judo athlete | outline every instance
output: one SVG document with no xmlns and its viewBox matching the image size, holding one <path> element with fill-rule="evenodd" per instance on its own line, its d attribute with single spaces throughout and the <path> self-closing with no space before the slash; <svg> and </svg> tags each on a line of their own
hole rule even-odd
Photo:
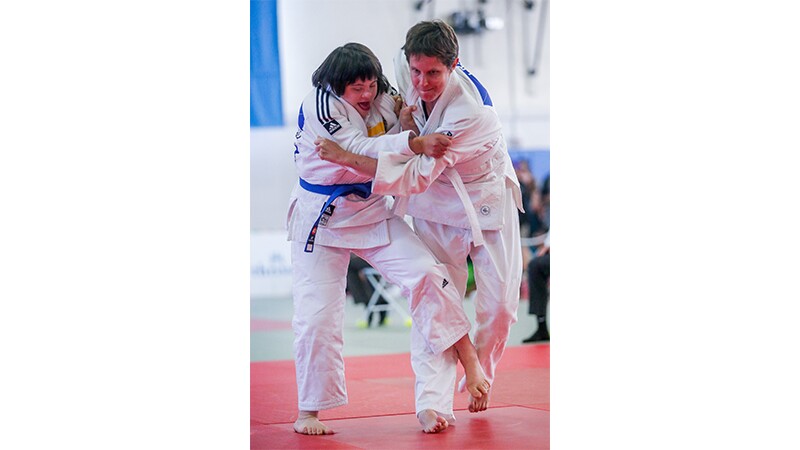
<svg viewBox="0 0 800 450">
<path fill-rule="evenodd" d="M 458 41 L 452 28 L 441 20 L 419 22 L 408 30 L 403 50 L 395 61 L 399 89 L 409 106 L 400 113 L 402 128 L 421 130 L 421 136 L 439 133 L 452 137 L 452 142 L 442 158 L 436 159 L 406 151 L 381 153 L 376 160 L 346 150 L 332 141 L 320 139 L 317 146 L 320 157 L 374 176 L 373 192 L 399 196 L 394 206 L 396 215 L 412 215 L 415 230 L 440 263 L 444 264 L 463 297 L 468 279 L 467 256 L 472 258 L 477 288 L 475 299 L 477 329 L 474 337 L 479 359 L 489 382 L 493 382 L 497 365 L 504 351 L 511 326 L 516 322 L 522 271 L 522 254 L 517 210 L 523 211 L 519 184 L 502 135 L 500 122 L 485 88 L 458 61 Z M 438 417 L 453 422 L 453 389 L 456 379 L 456 354 L 450 350 L 437 354 L 427 348 L 419 333 L 412 333 L 412 363 L 417 379 L 415 388 L 417 412 L 434 410 Z M 474 413 L 487 409 L 490 395 L 471 396 L 469 410 Z M 463 391 L 466 379 L 462 378 L 458 389 Z"/>
<path fill-rule="evenodd" d="M 468 390 L 479 398 L 490 390 L 469 337 L 470 323 L 461 306 L 462 297 L 449 278 L 446 268 L 435 259 L 406 222 L 391 213 L 391 198 L 370 193 L 371 178 L 319 158 L 313 143 L 319 136 L 331 139 L 372 157 L 377 157 L 381 149 L 392 148 L 440 155 L 450 139 L 440 135 L 421 137 L 407 131 L 376 138 L 397 125 L 396 105 L 379 61 L 367 47 L 356 43 L 349 43 L 334 50 L 312 75 L 314 88 L 303 101 L 299 112 L 294 155 L 299 181 L 292 194 L 287 220 L 288 239 L 292 244 L 293 290 L 294 314 L 292 324 L 295 336 L 294 345 L 299 414 L 293 430 L 303 434 L 333 434 L 332 430 L 319 421 L 318 412 L 346 404 L 348 400 L 345 383 L 342 333 L 347 269 L 351 252 L 365 260 L 391 282 L 400 286 L 409 300 L 416 344 L 435 356 L 451 350 L 459 355 L 468 375 Z M 419 418 L 425 432 L 437 432 L 447 427 L 447 423 L 434 417 Z"/>
</svg>

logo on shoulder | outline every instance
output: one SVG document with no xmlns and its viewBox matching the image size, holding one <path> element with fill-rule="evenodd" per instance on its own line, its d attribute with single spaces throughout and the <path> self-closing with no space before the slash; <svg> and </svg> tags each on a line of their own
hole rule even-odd
<svg viewBox="0 0 800 450">
<path fill-rule="evenodd" d="M 453 133 L 450 131 L 443 131 L 440 133 L 449 137 L 453 137 Z"/>
<path fill-rule="evenodd" d="M 335 120 L 326 121 L 323 125 L 328 132 L 332 135 L 337 131 L 342 128 L 340 124 Z"/>
</svg>

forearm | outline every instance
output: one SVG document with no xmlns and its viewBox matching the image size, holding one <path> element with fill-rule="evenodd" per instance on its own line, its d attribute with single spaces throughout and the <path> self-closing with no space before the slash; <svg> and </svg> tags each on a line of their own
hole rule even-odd
<svg viewBox="0 0 800 450">
<path fill-rule="evenodd" d="M 366 156 L 348 152 L 347 151 L 338 163 L 355 171 L 360 174 L 374 178 L 377 170 L 377 160 L 373 158 Z"/>
</svg>

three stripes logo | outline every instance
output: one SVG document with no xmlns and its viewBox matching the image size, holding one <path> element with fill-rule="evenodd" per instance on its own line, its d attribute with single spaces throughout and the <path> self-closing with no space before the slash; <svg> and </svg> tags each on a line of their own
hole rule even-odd
<svg viewBox="0 0 800 450">
<path fill-rule="evenodd" d="M 330 92 L 318 87 L 316 93 L 316 110 L 317 118 L 325 129 L 332 135 L 343 127 L 337 122 L 337 121 L 331 118 L 329 102 L 330 100 Z"/>
<path fill-rule="evenodd" d="M 449 283 L 447 279 L 443 279 L 442 286 L 442 288 L 445 288 Z"/>
<path fill-rule="evenodd" d="M 336 121 L 332 119 L 322 124 L 331 135 L 332 135 L 341 128 L 341 125 Z"/>
</svg>

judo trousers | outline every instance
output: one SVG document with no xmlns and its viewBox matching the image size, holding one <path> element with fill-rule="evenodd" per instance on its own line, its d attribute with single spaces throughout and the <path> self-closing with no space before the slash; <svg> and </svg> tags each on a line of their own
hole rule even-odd
<svg viewBox="0 0 800 450">
<path fill-rule="evenodd" d="M 342 334 L 346 296 L 346 275 L 351 251 L 366 261 L 389 281 L 400 286 L 409 302 L 412 321 L 412 336 L 419 335 L 415 342 L 432 355 L 440 355 L 470 331 L 470 323 L 461 304 L 463 297 L 449 277 L 446 268 L 437 262 L 413 230 L 400 218 L 392 217 L 389 221 L 390 244 L 366 249 L 341 248 L 317 245 L 312 253 L 304 253 L 305 242 L 292 242 L 293 286 L 294 314 L 292 324 L 294 332 L 294 346 L 299 410 L 316 411 L 333 408 L 347 403 Z"/>
<path fill-rule="evenodd" d="M 474 300 L 476 311 L 476 326 L 474 341 L 481 365 L 489 382 L 494 383 L 496 367 L 503 354 L 511 327 L 517 320 L 522 270 L 522 256 L 518 215 L 510 187 L 506 194 L 504 227 L 500 230 L 482 230 L 485 245 L 476 247 L 472 245 L 471 230 L 423 220 L 413 219 L 416 232 L 434 254 L 438 261 L 444 264 L 463 298 L 465 294 L 468 276 L 466 260 L 468 255 L 472 258 L 477 290 Z M 411 333 L 411 350 L 412 366 L 416 375 L 415 392 L 417 414 L 426 409 L 433 409 L 450 421 L 454 421 L 453 408 L 454 385 L 456 380 L 457 355 L 453 347 L 440 354 L 435 354 L 428 350 L 418 333 Z"/>
</svg>

